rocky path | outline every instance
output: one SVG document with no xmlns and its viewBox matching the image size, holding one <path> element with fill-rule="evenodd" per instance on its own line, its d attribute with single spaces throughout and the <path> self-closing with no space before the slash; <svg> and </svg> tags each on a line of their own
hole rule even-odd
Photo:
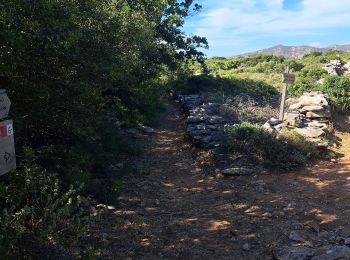
<svg viewBox="0 0 350 260">
<path fill-rule="evenodd" d="M 109 212 L 91 231 L 87 240 L 97 250 L 99 259 L 273 259 L 272 252 L 274 248 L 284 246 L 303 246 L 317 250 L 309 256 L 324 254 L 335 245 L 343 246 L 350 235 L 350 204 L 350 138 L 348 132 L 340 133 L 338 137 L 342 139 L 343 147 L 340 153 L 346 154 L 339 163 L 323 162 L 314 167 L 301 172 L 283 173 L 259 173 L 255 175 L 226 178 L 215 172 L 211 165 L 211 157 L 209 153 L 195 148 L 184 138 L 185 126 L 182 113 L 178 107 L 170 105 L 154 135 L 136 139 L 145 146 L 145 152 L 137 163 L 137 171 L 124 178 L 124 186 L 115 209 Z M 345 132 L 350 128 L 343 124 Z"/>
</svg>

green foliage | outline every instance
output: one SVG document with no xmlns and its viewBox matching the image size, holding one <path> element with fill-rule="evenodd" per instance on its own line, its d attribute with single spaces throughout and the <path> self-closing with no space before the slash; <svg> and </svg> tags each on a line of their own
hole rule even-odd
<svg viewBox="0 0 350 260">
<path fill-rule="evenodd" d="M 345 76 L 327 76 L 323 85 L 322 86 L 322 90 L 326 93 L 327 93 L 331 101 L 335 106 L 337 110 L 344 111 L 349 111 L 350 109 L 350 78 L 349 78 Z"/>
<path fill-rule="evenodd" d="M 97 251 L 93 246 L 89 246 L 83 250 L 80 255 L 80 259 L 85 260 L 92 260 L 96 259 L 97 255 Z"/>
<path fill-rule="evenodd" d="M 24 1 L 16 0 L 0 2 L 0 85 L 7 90 L 12 102 L 11 118 L 15 121 L 17 153 L 20 159 L 31 152 L 32 160 L 20 160 L 19 169 L 0 183 L 1 225 L 1 241 L 7 253 L 25 245 L 22 240 L 30 235 L 34 240 L 55 242 L 76 215 L 73 211 L 79 211 L 79 194 L 87 194 L 99 198 L 106 193 L 120 189 L 118 182 L 114 183 L 108 167 L 124 152 L 139 153 L 139 148 L 126 146 L 119 137 L 119 125 L 157 124 L 157 114 L 164 109 L 162 99 L 168 91 L 168 82 L 186 60 L 203 61 L 204 55 L 197 47 L 207 48 L 206 38 L 185 35 L 182 28 L 186 17 L 198 12 L 202 8 L 191 0 L 182 1 L 168 0 L 163 1 L 139 0 L 92 0 L 88 1 L 72 0 L 56 0 Z M 95 191 L 93 183 L 100 183 L 99 187 L 105 188 Z M 80 187 L 83 183 L 85 188 L 77 190 L 70 187 Z M 24 146 L 32 148 L 23 150 Z"/>
<path fill-rule="evenodd" d="M 79 189 L 74 189 L 72 186 L 65 190 L 60 189 L 60 182 L 56 175 L 48 172 L 35 163 L 35 158 L 31 149 L 25 148 L 26 156 L 19 166 L 17 172 L 10 175 L 3 176 L 0 185 L 1 189 L 0 198 L 1 211 L 0 218 L 0 255 L 18 255 L 29 244 L 33 245 L 37 243 L 40 244 L 57 243 L 63 236 L 68 236 L 73 232 L 82 232 L 84 223 L 82 204 L 85 199 L 79 195 Z"/>
<path fill-rule="evenodd" d="M 222 98 L 226 98 L 234 96 L 238 94 L 247 94 L 257 99 L 257 100 L 266 101 L 274 99 L 279 95 L 275 88 L 261 81 L 257 81 L 245 79 L 237 78 L 223 78 L 219 76 L 215 77 L 208 75 L 200 75 L 198 76 L 193 76 L 180 80 L 175 83 L 175 89 L 184 93 L 204 93 L 208 94 Z"/>
<path fill-rule="evenodd" d="M 243 153 L 244 155 L 248 156 L 254 161 L 272 169 L 287 170 L 303 166 L 308 162 L 308 160 L 318 155 L 317 150 L 300 135 L 291 131 L 283 132 L 277 136 L 268 132 L 259 125 L 244 122 L 235 126 L 234 126 L 228 130 L 230 149 L 235 152 Z"/>
</svg>

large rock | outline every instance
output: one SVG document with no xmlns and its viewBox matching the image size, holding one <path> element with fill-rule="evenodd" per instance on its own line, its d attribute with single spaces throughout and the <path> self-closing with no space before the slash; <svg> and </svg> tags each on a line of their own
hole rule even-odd
<svg viewBox="0 0 350 260">
<path fill-rule="evenodd" d="M 295 131 L 300 134 L 304 136 L 304 137 L 311 138 L 316 138 L 324 135 L 325 133 L 321 128 L 307 127 L 305 128 L 296 128 Z"/>
<path fill-rule="evenodd" d="M 307 112 L 306 115 L 307 118 L 330 118 L 331 116 L 331 112 L 328 110 L 324 110 L 326 111 L 312 112 Z"/>
<path fill-rule="evenodd" d="M 289 110 L 294 111 L 295 111 L 301 108 L 303 106 L 299 103 L 294 103 L 296 104 L 293 104 L 289 106 Z"/>
<path fill-rule="evenodd" d="M 304 95 L 299 98 L 299 103 L 303 106 L 326 106 L 328 105 L 328 101 L 326 99 L 323 95 Z"/>
<path fill-rule="evenodd" d="M 312 112 L 316 112 L 323 111 L 326 109 L 322 106 L 304 106 L 300 111 L 300 113 Z"/>
<path fill-rule="evenodd" d="M 316 250 L 310 248 L 304 247 L 292 247 L 284 246 L 282 247 L 278 247 L 273 250 L 273 254 L 276 259 L 279 260 L 306 260 L 311 258 L 311 257 L 315 256 L 316 252 Z"/>
</svg>

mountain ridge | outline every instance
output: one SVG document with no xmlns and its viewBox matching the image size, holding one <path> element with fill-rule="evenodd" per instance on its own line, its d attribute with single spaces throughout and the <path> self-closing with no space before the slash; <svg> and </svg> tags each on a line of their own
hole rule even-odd
<svg viewBox="0 0 350 260">
<path fill-rule="evenodd" d="M 342 45 L 333 44 L 326 47 L 315 47 L 306 45 L 294 46 L 288 46 L 280 44 L 279 45 L 273 46 L 273 47 L 260 50 L 239 55 L 235 55 L 238 56 L 246 56 L 252 54 L 271 54 L 277 56 L 300 58 L 301 58 L 306 54 L 313 52 L 320 52 L 324 53 L 328 51 L 329 50 L 338 50 L 344 52 L 350 52 L 350 44 Z"/>
</svg>

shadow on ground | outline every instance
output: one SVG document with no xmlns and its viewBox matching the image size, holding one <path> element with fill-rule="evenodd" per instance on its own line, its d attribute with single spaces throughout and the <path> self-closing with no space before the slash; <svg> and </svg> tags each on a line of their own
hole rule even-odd
<svg viewBox="0 0 350 260">
<path fill-rule="evenodd" d="M 272 259 L 271 249 L 277 245 L 293 245 L 300 244 L 317 247 L 325 243 L 319 236 L 341 232 L 350 234 L 350 227 L 348 223 L 350 216 L 350 207 L 348 203 L 350 196 L 350 161 L 348 157 L 350 153 L 350 138 L 348 133 L 342 133 L 340 137 L 344 143 L 345 150 L 340 150 L 345 156 L 339 163 L 321 162 L 310 169 L 288 173 L 263 173 L 248 177 L 225 178 L 215 174 L 214 169 L 210 168 L 210 153 L 200 152 L 184 141 L 184 128 L 180 111 L 175 106 L 170 106 L 156 134 L 150 139 L 137 140 L 144 144 L 146 152 L 137 164 L 146 165 L 151 173 L 147 176 L 134 175 L 126 176 L 124 188 L 121 192 L 115 210 L 108 213 L 90 232 L 84 243 L 93 246 L 101 259 L 263 259 Z M 293 242 L 288 238 L 290 231 L 298 230 L 305 238 L 305 242 Z"/>
</svg>

